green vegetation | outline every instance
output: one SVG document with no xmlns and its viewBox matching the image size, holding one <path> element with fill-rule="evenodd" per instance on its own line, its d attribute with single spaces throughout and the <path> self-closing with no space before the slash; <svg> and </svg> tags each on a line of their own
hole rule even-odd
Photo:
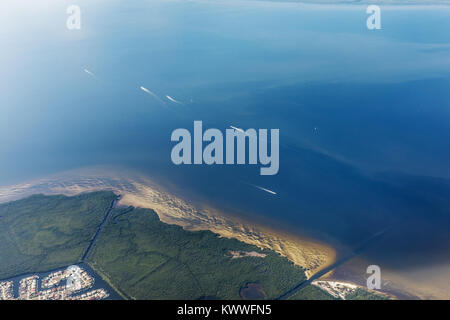
<svg viewBox="0 0 450 320">
<path fill-rule="evenodd" d="M 114 209 L 111 218 L 105 226 L 87 260 L 95 269 L 106 275 L 113 285 L 131 298 L 140 299 L 198 299 L 204 297 L 212 297 L 220 299 L 240 299 L 239 291 L 249 283 L 257 283 L 264 291 L 268 299 L 277 297 L 293 287 L 305 278 L 303 269 L 292 264 L 289 260 L 270 250 L 261 250 L 254 246 L 243 243 L 237 240 L 221 238 L 209 231 L 201 231 L 195 232 L 187 231 L 178 226 L 162 223 L 154 211 L 146 209 L 129 209 Z M 229 251 L 254 251 L 266 254 L 265 258 L 257 257 L 246 257 L 233 259 Z"/>
<path fill-rule="evenodd" d="M 96 192 L 72 197 L 35 195 L 22 200 L 0 205 L 0 280 L 21 274 L 47 271 L 80 262 L 107 213 L 111 212 L 87 257 L 87 261 L 93 269 L 124 297 L 134 299 L 196 299 L 205 298 L 228 299 L 241 299 L 240 292 L 244 287 L 262 289 L 266 299 L 273 299 L 290 290 L 306 278 L 303 269 L 292 264 L 289 260 L 270 250 L 262 250 L 234 239 L 226 239 L 208 231 L 191 232 L 174 225 L 163 224 L 154 211 L 148 209 L 122 208 L 109 210 L 116 197 L 112 192 Z M 293 294 L 289 299 L 334 299 L 331 295 L 317 287 L 310 285 Z M 360 289 L 348 295 L 346 299 L 386 299 L 386 296 Z M 266 255 L 234 258 L 230 251 L 255 252 Z"/>
<path fill-rule="evenodd" d="M 389 296 L 382 294 L 377 293 L 360 288 L 357 288 L 355 291 L 349 294 L 345 297 L 348 300 L 390 300 Z"/>
<path fill-rule="evenodd" d="M 47 271 L 79 262 L 83 253 L 87 248 L 98 226 L 103 219 L 112 202 L 117 197 L 111 192 L 95 192 L 97 193 L 84 194 L 73 197 L 35 195 L 25 199 L 0 205 L 0 280 L 25 273 Z"/>
<path fill-rule="evenodd" d="M 295 292 L 295 293 L 288 297 L 288 300 L 339 300 L 325 291 L 313 285 L 309 285 L 305 287 Z"/>
</svg>

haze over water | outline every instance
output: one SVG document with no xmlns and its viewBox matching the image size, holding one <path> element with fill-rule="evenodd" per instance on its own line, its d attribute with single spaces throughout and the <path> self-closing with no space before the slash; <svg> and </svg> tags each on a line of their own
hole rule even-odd
<svg viewBox="0 0 450 320">
<path fill-rule="evenodd" d="M 352 247 L 386 227 L 392 228 L 384 242 L 367 257 L 391 268 L 412 269 L 430 265 L 449 264 L 450 190 L 450 7 L 382 6 L 382 30 L 366 29 L 366 6 L 316 6 L 299 4 L 249 1 L 96 1 L 78 1 L 82 11 L 82 28 L 78 31 L 66 30 L 68 1 L 42 1 L 34 3 L 7 0 L 0 4 L 0 39 L 2 43 L 0 83 L 0 185 L 7 185 L 83 166 L 111 164 L 134 168 L 173 185 L 194 201 L 205 202 L 228 212 L 263 220 L 269 219 L 293 231 L 316 236 L 331 242 Z M 192 133 L 194 120 L 202 120 L 204 128 L 280 128 L 280 170 L 277 176 L 259 176 L 259 166 L 174 166 L 170 160 L 170 133 L 177 128 L 188 128 Z M 276 191 L 276 196 L 250 186 L 256 185 Z M 156 94 L 164 103 L 141 90 L 141 85 Z M 166 99 L 166 94 L 184 104 L 178 104 Z"/>
</svg>

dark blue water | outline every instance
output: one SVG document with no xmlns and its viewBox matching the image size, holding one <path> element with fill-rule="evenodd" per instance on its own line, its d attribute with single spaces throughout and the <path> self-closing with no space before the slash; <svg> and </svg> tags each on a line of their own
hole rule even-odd
<svg viewBox="0 0 450 320">
<path fill-rule="evenodd" d="M 450 224 L 450 147 L 450 8 L 382 7 L 382 30 L 367 31 L 365 6 L 308 6 L 290 3 L 227 1 L 120 2 L 116 1 L 79 2 L 82 12 L 82 30 L 70 31 L 65 28 L 67 2 L 49 0 L 38 4 L 10 1 L 0 7 L 0 39 L 2 43 L 0 85 L 0 184 L 5 185 L 64 170 L 98 164 L 117 164 L 137 169 L 175 184 L 189 197 L 241 215 L 272 220 L 296 232 L 303 232 L 351 246 L 389 225 L 397 226 L 388 245 L 378 251 L 382 257 L 439 253 L 440 260 L 449 260 L 448 235 Z M 202 120 L 205 128 L 213 127 L 224 130 L 231 125 L 244 128 L 280 128 L 280 170 L 278 175 L 261 177 L 258 166 L 174 166 L 170 160 L 170 133 L 178 127 L 192 129 L 193 120 Z M 167 101 L 165 106 L 141 90 L 140 86 L 146 87 L 163 99 L 167 94 L 184 103 L 180 106 Z M 252 187 L 248 183 L 266 187 L 279 193 L 276 197 Z M 83 72 L 86 67 L 95 77 Z"/>
</svg>

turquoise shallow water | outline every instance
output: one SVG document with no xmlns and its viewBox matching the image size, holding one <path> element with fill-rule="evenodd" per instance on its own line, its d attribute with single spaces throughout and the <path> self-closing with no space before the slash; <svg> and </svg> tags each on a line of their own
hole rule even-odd
<svg viewBox="0 0 450 320">
<path fill-rule="evenodd" d="M 367 31 L 365 6 L 315 6 L 290 3 L 239 1 L 145 1 L 139 2 L 111 1 L 79 1 L 82 15 L 82 30 L 70 31 L 65 28 L 67 2 L 49 0 L 30 5 L 24 1 L 3 1 L 1 6 L 0 39 L 2 43 L 0 83 L 0 184 L 5 185 L 87 165 L 118 164 L 162 177 L 175 184 L 189 196 L 237 214 L 271 219 L 295 232 L 305 232 L 351 246 L 387 226 L 395 226 L 390 243 L 376 252 L 376 258 L 400 265 L 398 257 L 415 257 L 413 264 L 434 263 L 435 259 L 424 258 L 426 253 L 443 261 L 450 260 L 448 252 L 450 153 L 448 142 L 450 137 L 450 9 L 446 7 L 382 7 L 382 30 Z M 261 177 L 257 166 L 174 166 L 170 160 L 170 133 L 178 127 L 192 129 L 193 120 L 203 120 L 204 126 L 224 130 L 231 125 L 244 128 L 280 128 L 280 170 L 277 176 Z M 141 89 L 142 85 L 165 101 L 164 105 Z M 256 185 L 277 191 L 276 197 L 251 186 Z M 173 104 L 165 98 L 167 94 L 184 104 Z"/>
</svg>

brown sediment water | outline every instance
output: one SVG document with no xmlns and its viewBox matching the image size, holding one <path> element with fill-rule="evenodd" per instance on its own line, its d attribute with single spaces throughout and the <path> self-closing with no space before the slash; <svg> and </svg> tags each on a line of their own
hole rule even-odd
<svg viewBox="0 0 450 320">
<path fill-rule="evenodd" d="M 326 274 L 322 279 L 333 280 L 348 281 L 365 287 L 367 278 L 369 276 L 366 272 L 367 266 L 374 264 L 379 265 L 381 270 L 381 291 L 400 299 L 450 299 L 450 264 L 439 264 L 408 269 L 396 268 L 391 267 L 381 261 L 376 261 L 361 257 L 355 257 L 346 263 L 338 267 L 331 273 Z"/>
</svg>

